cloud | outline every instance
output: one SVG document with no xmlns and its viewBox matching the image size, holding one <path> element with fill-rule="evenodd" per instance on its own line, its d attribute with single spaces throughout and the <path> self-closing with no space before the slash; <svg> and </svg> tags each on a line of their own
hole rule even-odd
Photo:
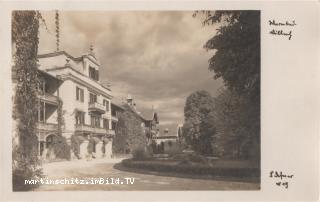
<svg viewBox="0 0 320 202">
<path fill-rule="evenodd" d="M 87 52 L 91 42 L 95 47 L 96 54 L 102 65 L 100 70 L 102 83 L 106 81 L 111 83 L 113 93 L 116 97 L 123 98 L 129 93 L 134 97 L 139 108 L 149 108 L 154 106 L 160 115 L 161 123 L 175 123 L 184 121 L 183 110 L 186 97 L 191 93 L 197 90 L 208 90 L 213 96 L 222 84 L 221 80 L 213 80 L 213 72 L 208 71 L 208 59 L 212 56 L 213 52 L 207 52 L 203 47 L 204 43 L 215 34 L 215 27 L 202 27 L 200 19 L 192 18 L 192 12 L 154 11 L 141 11 L 75 12 L 67 12 L 60 12 L 61 21 L 60 26 L 61 48 L 73 55 L 77 56 Z M 40 36 L 40 51 L 51 52 L 55 50 L 55 41 L 54 34 L 47 34 L 43 29 Z M 54 33 L 54 12 L 45 12 L 44 15 L 48 25 Z"/>
</svg>

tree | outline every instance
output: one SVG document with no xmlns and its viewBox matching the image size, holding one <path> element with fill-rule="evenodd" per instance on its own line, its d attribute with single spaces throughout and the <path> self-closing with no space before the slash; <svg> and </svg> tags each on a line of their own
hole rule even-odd
<svg viewBox="0 0 320 202">
<path fill-rule="evenodd" d="M 183 126 L 183 137 L 186 143 L 191 146 L 194 150 L 202 154 L 211 155 L 212 153 L 212 146 L 211 146 L 215 132 L 215 128 L 213 120 L 213 109 L 214 103 L 213 99 L 209 93 L 205 91 L 197 91 L 188 96 L 184 109 L 185 123 Z"/>
<path fill-rule="evenodd" d="M 209 11 L 204 12 L 205 16 L 204 25 L 214 24 L 218 25 L 217 33 L 212 38 L 208 40 L 204 46 L 208 50 L 215 50 L 215 53 L 209 61 L 209 70 L 214 71 L 215 75 L 214 78 L 222 78 L 228 88 L 228 89 L 237 91 L 237 92 L 246 94 L 256 99 L 260 96 L 259 91 L 260 93 L 260 11 Z"/>
<path fill-rule="evenodd" d="M 37 68 L 38 35 L 40 14 L 34 11 L 14 11 L 12 14 L 12 31 L 13 55 L 14 64 L 12 68 L 13 76 L 13 81 L 16 85 L 14 101 L 13 118 L 17 123 L 16 134 L 17 143 L 13 145 L 13 190 L 29 189 L 24 184 L 24 179 L 29 179 L 41 176 L 41 170 L 39 170 L 38 147 L 38 139 L 36 135 L 36 127 L 38 106 L 37 89 L 39 82 Z"/>
<path fill-rule="evenodd" d="M 231 132 L 223 138 L 232 145 L 236 145 L 240 142 L 250 149 L 250 145 L 260 145 L 260 11 L 204 11 L 202 12 L 195 12 L 194 17 L 201 13 L 205 16 L 203 23 L 205 25 L 211 25 L 213 24 L 218 26 L 217 32 L 212 38 L 208 40 L 204 46 L 208 50 L 216 51 L 209 61 L 209 70 L 214 71 L 215 74 L 214 79 L 222 78 L 227 90 L 219 95 L 216 109 L 222 111 L 215 119 L 220 122 L 220 130 L 226 130 Z M 237 153 L 240 155 L 240 145 Z M 232 109 L 227 108 L 232 107 Z"/>
</svg>

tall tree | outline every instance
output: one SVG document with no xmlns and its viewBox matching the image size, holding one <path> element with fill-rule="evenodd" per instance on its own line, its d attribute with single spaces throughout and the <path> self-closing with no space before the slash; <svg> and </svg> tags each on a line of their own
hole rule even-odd
<svg viewBox="0 0 320 202">
<path fill-rule="evenodd" d="M 208 92 L 204 91 L 197 91 L 188 96 L 184 109 L 185 123 L 183 127 L 183 136 L 187 144 L 191 146 L 194 150 L 202 154 L 208 155 L 212 154 L 212 141 L 215 134 L 215 128 L 213 120 L 213 110 L 214 102 L 212 96 Z"/>
<path fill-rule="evenodd" d="M 215 75 L 214 78 L 222 78 L 229 89 L 237 91 L 237 92 L 247 94 L 254 99 L 258 99 L 260 96 L 259 91 L 260 93 L 260 11 L 204 11 L 205 19 L 203 22 L 204 25 L 214 24 L 218 26 L 216 34 L 212 38 L 208 40 L 204 46 L 208 50 L 215 50 L 215 54 L 209 59 L 209 70 L 214 71 Z"/>
<path fill-rule="evenodd" d="M 226 87 L 228 92 L 222 93 L 218 99 L 220 103 L 218 108 L 224 106 L 228 106 L 231 98 L 236 102 L 232 102 L 232 109 L 229 114 L 220 113 L 220 120 L 226 120 L 222 129 L 234 129 L 232 136 L 229 136 L 229 142 L 237 142 L 239 138 L 244 138 L 247 142 L 256 142 L 251 144 L 260 145 L 260 11 L 204 11 L 202 12 L 195 12 L 194 17 L 202 13 L 204 16 L 203 24 L 209 26 L 213 24 L 217 26 L 217 31 L 213 37 L 207 41 L 204 47 L 208 50 L 216 51 L 209 61 L 209 69 L 215 73 L 214 79 L 222 78 Z M 224 119 L 226 115 L 228 118 Z M 234 123 L 233 127 L 230 126 Z"/>
<path fill-rule="evenodd" d="M 25 189 L 24 183 L 24 179 L 29 179 L 38 176 L 39 172 L 38 168 L 39 164 L 38 155 L 38 140 L 36 134 L 36 127 L 38 106 L 37 89 L 39 82 L 38 78 L 37 65 L 38 38 L 39 22 L 40 14 L 35 11 L 14 11 L 12 14 L 12 31 L 13 55 L 13 60 L 14 64 L 12 68 L 13 74 L 13 82 L 16 83 L 15 99 L 13 111 L 14 116 L 13 118 L 17 123 L 17 137 L 15 137 L 17 144 L 13 144 L 13 189 Z"/>
</svg>

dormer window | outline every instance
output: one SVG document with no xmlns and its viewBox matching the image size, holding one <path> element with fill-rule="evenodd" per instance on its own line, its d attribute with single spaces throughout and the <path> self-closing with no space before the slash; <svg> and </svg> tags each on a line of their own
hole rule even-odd
<svg viewBox="0 0 320 202">
<path fill-rule="evenodd" d="M 99 79 L 99 71 L 94 68 L 90 66 L 89 69 L 89 77 L 94 80 L 98 81 Z"/>
</svg>

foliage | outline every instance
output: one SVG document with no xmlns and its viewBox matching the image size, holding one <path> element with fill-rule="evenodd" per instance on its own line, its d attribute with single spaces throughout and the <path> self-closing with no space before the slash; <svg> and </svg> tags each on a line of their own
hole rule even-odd
<svg viewBox="0 0 320 202">
<path fill-rule="evenodd" d="M 260 168 L 252 167 L 234 167 L 236 166 L 226 167 L 212 166 L 208 164 L 196 163 L 184 164 L 178 163 L 172 163 L 172 161 L 166 161 L 148 160 L 138 161 L 130 159 L 124 159 L 121 163 L 124 167 L 129 168 L 136 169 L 140 170 L 144 172 L 149 171 L 161 172 L 171 174 L 175 176 L 178 175 L 192 175 L 193 178 L 202 176 L 206 179 L 213 177 L 224 177 L 224 179 L 230 177 L 230 179 L 238 178 L 251 180 L 258 181 L 260 180 Z"/>
<path fill-rule="evenodd" d="M 92 155 L 91 154 L 93 153 L 95 145 L 95 142 L 93 138 L 90 138 L 88 143 L 87 148 L 88 154 Z"/>
<path fill-rule="evenodd" d="M 212 153 L 212 149 L 211 145 L 215 134 L 215 127 L 213 118 L 214 104 L 214 100 L 208 92 L 204 91 L 197 91 L 188 96 L 184 109 L 185 123 L 183 127 L 183 137 L 188 145 L 191 145 L 194 150 L 202 154 L 211 155 Z"/>
<path fill-rule="evenodd" d="M 135 160 L 144 160 L 148 159 L 152 157 L 152 153 L 151 155 L 150 151 L 147 150 L 146 147 L 136 147 L 138 148 L 134 148 L 132 153 L 134 161 Z"/>
<path fill-rule="evenodd" d="M 224 81 L 228 89 L 237 91 L 238 92 L 249 96 L 253 99 L 258 99 L 260 90 L 260 11 L 219 11 L 211 12 L 205 12 L 205 17 L 204 24 L 214 24 L 218 26 L 217 33 L 212 38 L 208 40 L 204 47 L 209 50 L 215 50 L 215 54 L 209 61 L 209 69 L 215 72 L 215 78 L 221 77 Z"/>
<path fill-rule="evenodd" d="M 181 154 L 183 150 L 184 146 L 177 142 L 171 142 L 171 146 L 170 147 L 170 142 L 171 141 L 167 142 L 167 146 L 168 145 L 165 150 L 165 153 L 169 155 L 169 156 L 178 155 L 176 154 Z"/>
<path fill-rule="evenodd" d="M 53 138 L 52 145 L 52 149 L 54 153 L 56 158 L 59 159 L 63 159 L 70 160 L 71 158 L 71 147 L 67 142 L 66 138 L 62 136 L 58 135 L 55 135 Z"/>
<path fill-rule="evenodd" d="M 83 144 L 83 140 L 80 137 L 76 135 L 72 135 L 71 138 L 71 148 L 76 157 L 79 159 L 81 158 L 80 155 L 80 146 L 82 142 Z"/>
<path fill-rule="evenodd" d="M 17 133 L 17 144 L 13 148 L 13 180 L 20 179 L 29 179 L 34 177 L 38 177 L 42 174 L 39 168 L 38 149 L 38 140 L 36 134 L 36 127 L 38 106 L 37 89 L 39 82 L 37 68 L 38 34 L 39 26 L 39 13 L 35 11 L 12 11 L 12 35 L 13 51 L 13 65 L 12 70 L 15 77 L 13 78 L 17 85 L 16 86 L 13 114 L 15 114 L 14 119 L 18 122 Z M 20 189 L 19 184 L 24 182 L 18 182 L 14 181 L 13 186 L 14 190 Z"/>
<path fill-rule="evenodd" d="M 200 133 L 199 142 L 197 150 L 198 150 L 200 154 L 208 155 L 212 155 L 214 152 L 212 146 L 213 143 L 215 139 L 216 133 L 216 127 L 214 117 L 214 112 L 212 108 L 212 111 L 209 112 L 205 114 L 205 116 L 201 122 L 199 127 Z"/>
<path fill-rule="evenodd" d="M 145 147 L 147 143 L 147 141 L 145 133 L 141 125 L 142 120 L 140 118 L 129 106 L 126 106 L 126 110 L 124 112 L 119 114 L 117 128 L 116 127 L 117 134 L 115 135 L 113 147 L 113 152 L 116 153 L 130 153 L 132 152 L 134 148 L 141 146 L 141 147 Z"/>
<path fill-rule="evenodd" d="M 55 14 L 55 21 L 56 31 L 55 29 L 56 33 L 56 50 L 59 51 L 60 40 L 60 36 L 59 21 L 59 11 L 57 10 Z"/>
<path fill-rule="evenodd" d="M 214 78 L 222 78 L 226 88 L 216 99 L 215 107 L 216 111 L 215 116 L 215 121 L 218 125 L 219 135 L 219 144 L 214 145 L 222 151 L 232 156 L 248 158 L 249 157 L 259 158 L 260 154 L 260 59 L 260 11 L 203 11 L 201 12 L 195 12 L 194 16 L 201 14 L 204 16 L 203 25 L 214 25 L 218 27 L 217 31 L 213 37 L 207 41 L 204 47 L 208 50 L 214 50 L 214 54 L 209 61 L 209 70 L 214 71 L 215 75 Z"/>
<path fill-rule="evenodd" d="M 63 107 L 62 109 L 63 103 L 62 101 L 59 97 L 57 111 L 57 115 L 58 131 L 58 135 L 62 136 L 62 130 L 65 124 L 64 117 L 63 119 L 65 111 L 63 111 Z"/>
<path fill-rule="evenodd" d="M 259 144 L 257 139 L 260 132 L 259 122 L 257 120 L 257 113 L 259 113 L 259 108 L 256 106 L 252 106 L 250 102 L 244 96 L 240 95 L 235 92 L 228 90 L 223 90 L 215 100 L 215 104 L 216 108 L 215 113 L 215 122 L 219 130 L 221 135 L 217 138 L 217 142 L 220 146 L 220 148 L 224 154 L 231 157 L 244 158 L 252 157 L 256 158 L 260 156 L 259 148 L 256 148 Z"/>
<path fill-rule="evenodd" d="M 198 163 L 207 164 L 208 160 L 204 156 L 194 153 L 181 153 L 183 154 L 178 154 L 173 156 L 172 158 L 175 160 L 182 162 L 191 162 Z"/>
<path fill-rule="evenodd" d="M 101 149 L 102 154 L 105 154 L 106 152 L 106 147 L 105 147 L 108 143 L 109 141 L 106 139 L 103 140 L 103 145 Z"/>
</svg>

